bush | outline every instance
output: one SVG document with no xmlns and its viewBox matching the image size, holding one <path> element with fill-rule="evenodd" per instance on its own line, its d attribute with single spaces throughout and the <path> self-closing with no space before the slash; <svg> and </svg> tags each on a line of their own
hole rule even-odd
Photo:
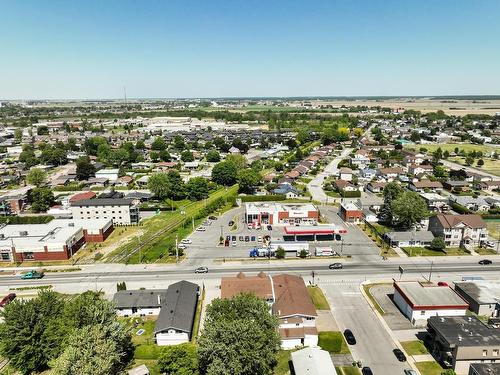
<svg viewBox="0 0 500 375">
<path fill-rule="evenodd" d="M 17 216 L 4 216 L 0 217 L 0 224 L 44 224 L 49 222 L 53 220 L 54 218 L 53 216 L 47 215 L 43 215 L 41 216 L 21 216 L 23 217 Z"/>
<path fill-rule="evenodd" d="M 341 192 L 341 196 L 344 198 L 356 198 L 361 197 L 361 193 L 358 189 L 357 191 L 343 191 Z"/>
<path fill-rule="evenodd" d="M 274 201 L 281 201 L 286 200 L 286 196 L 284 195 L 267 195 L 263 196 L 245 195 L 247 196 L 242 196 L 240 197 L 242 202 L 255 202 Z"/>
<path fill-rule="evenodd" d="M 276 251 L 276 258 L 279 259 L 284 259 L 285 257 L 285 251 L 282 247 L 278 247 L 278 249 Z"/>
<path fill-rule="evenodd" d="M 430 249 L 433 250 L 438 251 L 442 251 L 445 249 L 446 245 L 444 240 L 443 237 L 435 237 L 432 241 L 430 245 Z"/>
<path fill-rule="evenodd" d="M 468 214 L 472 212 L 467 208 L 457 203 L 453 202 L 451 202 L 450 205 L 451 208 L 455 211 L 460 214 Z"/>
<path fill-rule="evenodd" d="M 307 257 L 308 255 L 308 251 L 306 250 L 301 250 L 299 254 L 299 257 L 303 259 Z"/>
</svg>

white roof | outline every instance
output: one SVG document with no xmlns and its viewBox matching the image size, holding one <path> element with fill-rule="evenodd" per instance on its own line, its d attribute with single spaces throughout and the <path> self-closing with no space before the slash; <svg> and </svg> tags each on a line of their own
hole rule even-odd
<svg viewBox="0 0 500 375">
<path fill-rule="evenodd" d="M 295 374 L 298 375 L 321 375 L 325 374 L 334 375 L 338 375 L 328 352 L 317 347 L 308 347 L 301 350 L 291 353 L 292 360 Z"/>
<path fill-rule="evenodd" d="M 310 203 L 294 203 L 286 204 L 288 203 L 268 202 L 247 202 L 245 204 L 246 210 L 248 214 L 257 214 L 261 212 L 274 213 L 280 212 L 299 213 L 306 213 L 310 211 L 317 211 L 316 206 Z"/>
</svg>

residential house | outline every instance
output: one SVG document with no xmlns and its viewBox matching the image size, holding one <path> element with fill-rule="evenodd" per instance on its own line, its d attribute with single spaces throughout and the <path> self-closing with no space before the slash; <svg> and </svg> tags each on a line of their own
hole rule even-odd
<svg viewBox="0 0 500 375">
<path fill-rule="evenodd" d="M 365 209 L 366 208 L 362 209 L 363 216 L 363 220 L 370 223 L 375 223 L 379 221 L 377 213 L 367 208 Z"/>
<path fill-rule="evenodd" d="M 481 242 L 486 241 L 488 237 L 486 224 L 481 216 L 473 214 L 453 215 L 438 214 L 429 218 L 429 229 L 434 235 L 443 237 L 447 246 L 454 247 L 470 245 L 479 246 Z"/>
<path fill-rule="evenodd" d="M 377 172 L 375 169 L 367 168 L 360 170 L 360 178 L 369 181 L 376 177 Z"/>
<path fill-rule="evenodd" d="M 497 180 L 493 181 L 483 181 L 479 183 L 476 185 L 479 189 L 487 191 L 491 191 L 498 190 L 500 189 L 500 180 Z"/>
<path fill-rule="evenodd" d="M 487 325 L 482 322 L 475 316 L 464 316 L 450 316 L 446 317 L 434 316 L 429 318 L 427 323 L 428 339 L 427 341 L 431 348 L 431 353 L 440 361 L 454 370 L 459 375 L 468 374 L 470 365 L 476 363 L 495 363 L 500 357 L 500 330 Z"/>
<path fill-rule="evenodd" d="M 385 239 L 391 246 L 404 247 L 422 247 L 429 246 L 434 238 L 434 235 L 429 231 L 404 231 L 402 232 L 389 232 L 384 235 Z"/>
<path fill-rule="evenodd" d="M 448 211 L 449 207 L 448 206 L 448 198 L 440 195 L 436 193 L 419 193 L 419 195 L 423 198 L 426 203 L 429 210 L 432 211 L 439 211 L 444 212 Z"/>
<path fill-rule="evenodd" d="M 408 173 L 414 175 L 429 174 L 433 174 L 433 169 L 432 165 L 427 165 L 423 164 L 417 165 L 419 164 L 412 164 L 408 166 Z"/>
<path fill-rule="evenodd" d="M 334 185 L 336 190 L 341 193 L 347 191 L 358 191 L 358 187 L 357 187 L 350 182 L 348 181 L 338 179 L 340 180 L 334 180 Z"/>
<path fill-rule="evenodd" d="M 500 363 L 471 363 L 469 368 L 469 372 L 468 375 L 493 375 L 500 374 Z"/>
<path fill-rule="evenodd" d="M 386 182 L 371 182 L 366 185 L 366 189 L 371 192 L 374 193 L 381 193 L 387 184 Z"/>
<path fill-rule="evenodd" d="M 407 152 L 407 154 L 404 158 L 403 161 L 405 165 L 410 165 L 414 164 L 419 165 L 423 163 L 426 158 L 425 154 L 412 152 Z"/>
<path fill-rule="evenodd" d="M 298 276 L 285 274 L 273 276 L 261 272 L 256 276 L 247 276 L 241 272 L 235 277 L 223 277 L 221 283 L 221 298 L 230 298 L 241 293 L 252 293 L 266 301 L 270 307 L 270 312 L 278 317 L 279 321 L 279 330 L 281 338 L 281 345 L 283 349 L 292 349 L 298 346 L 316 346 L 318 342 L 318 336 L 316 328 L 316 320 L 317 314 L 304 282 L 302 278 Z"/>
<path fill-rule="evenodd" d="M 470 196 L 461 196 L 451 195 L 449 198 L 450 203 L 455 203 L 460 205 L 474 212 L 479 211 L 488 211 L 491 206 L 485 198 L 480 196 L 475 198 Z"/>
<path fill-rule="evenodd" d="M 396 179 L 400 176 L 406 175 L 402 167 L 390 167 L 388 168 L 380 168 L 378 171 L 378 175 L 383 178 L 387 181 L 392 181 Z"/>
<path fill-rule="evenodd" d="M 96 172 L 95 175 L 96 178 L 105 178 L 109 180 L 109 182 L 114 183 L 118 180 L 119 174 L 119 169 L 101 169 Z"/>
<path fill-rule="evenodd" d="M 438 192 L 442 191 L 443 187 L 443 186 L 440 181 L 422 180 L 420 181 L 413 181 L 409 183 L 408 188 L 413 191 L 418 192 L 422 192 L 422 193 L 427 191 L 434 192 Z"/>
<path fill-rule="evenodd" d="M 348 181 L 352 181 L 352 177 L 353 173 L 352 169 L 344 167 L 345 168 L 340 168 L 339 173 L 339 179 L 341 180 Z"/>
<path fill-rule="evenodd" d="M 355 203 L 354 202 L 350 202 L 342 201 L 340 209 L 340 217 L 346 222 L 360 224 L 363 219 L 363 213 L 362 208 Z"/>
<path fill-rule="evenodd" d="M 323 350 L 319 347 L 308 347 L 291 353 L 293 368 L 293 373 L 296 375 L 322 375 L 326 374 L 331 375 L 337 375 L 337 373 L 329 352 Z"/>
<path fill-rule="evenodd" d="M 291 199 L 299 197 L 299 193 L 297 189 L 293 186 L 289 184 L 281 184 L 277 188 L 273 190 L 273 194 L 284 195 L 285 195 L 287 199 Z"/>
<path fill-rule="evenodd" d="M 443 183 L 443 187 L 447 190 L 453 192 L 458 192 L 469 191 L 471 186 L 470 182 L 466 181 L 462 181 L 448 180 Z"/>
</svg>

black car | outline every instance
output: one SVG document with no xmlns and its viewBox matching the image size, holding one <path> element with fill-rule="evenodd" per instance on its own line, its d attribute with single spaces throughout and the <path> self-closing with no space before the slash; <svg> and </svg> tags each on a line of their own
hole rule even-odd
<svg viewBox="0 0 500 375">
<path fill-rule="evenodd" d="M 480 260 L 478 263 L 481 265 L 488 265 L 492 264 L 492 261 L 487 259 L 482 259 L 484 260 Z"/>
<path fill-rule="evenodd" d="M 373 375 L 373 373 L 370 367 L 363 367 L 362 370 L 362 375 Z"/>
<path fill-rule="evenodd" d="M 250 237 L 249 236 L 245 236 L 244 240 L 246 241 L 244 242 L 249 242 L 250 241 Z"/>
<path fill-rule="evenodd" d="M 353 334 L 351 330 L 347 329 L 344 332 L 344 336 L 346 340 L 349 345 L 354 345 L 356 344 L 356 340 L 354 335 Z"/>
<path fill-rule="evenodd" d="M 393 352 L 397 359 L 401 362 L 405 362 L 407 360 L 406 357 L 403 352 L 399 349 L 394 349 Z"/>
<path fill-rule="evenodd" d="M 334 263 L 329 265 L 329 269 L 342 269 L 343 267 L 342 263 Z"/>
<path fill-rule="evenodd" d="M 211 220 L 217 220 L 217 217 L 215 216 L 209 216 L 208 218 Z"/>
<path fill-rule="evenodd" d="M 267 230 L 271 231 L 272 229 L 272 225 L 267 225 Z"/>
<path fill-rule="evenodd" d="M 234 221 L 229 221 L 228 226 L 231 227 L 235 224 Z"/>
</svg>

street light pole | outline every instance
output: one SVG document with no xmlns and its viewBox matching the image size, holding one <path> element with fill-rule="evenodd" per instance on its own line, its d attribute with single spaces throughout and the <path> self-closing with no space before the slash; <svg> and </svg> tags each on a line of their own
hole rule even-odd
<svg viewBox="0 0 500 375">
<path fill-rule="evenodd" d="M 176 233 L 175 242 L 176 258 L 176 264 L 178 261 L 178 236 Z"/>
<path fill-rule="evenodd" d="M 433 265 L 433 261 L 431 261 L 430 271 L 429 276 L 429 282 L 431 282 L 432 273 Z"/>
</svg>

